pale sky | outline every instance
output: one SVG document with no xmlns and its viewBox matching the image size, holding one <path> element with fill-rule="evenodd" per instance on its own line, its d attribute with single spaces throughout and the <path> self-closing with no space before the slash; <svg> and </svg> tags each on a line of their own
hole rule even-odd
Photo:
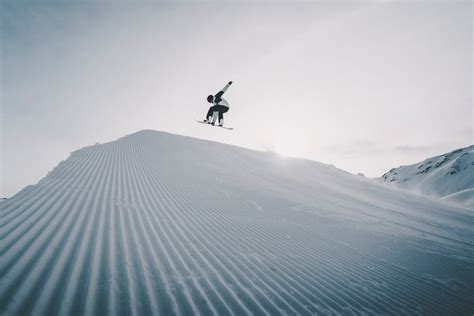
<svg viewBox="0 0 474 316">
<path fill-rule="evenodd" d="M 1 4 L 1 178 L 0 197 L 9 197 L 27 185 L 35 184 L 73 151 L 86 146 L 110 141 L 143 129 L 153 129 L 262 150 L 269 147 L 282 154 L 324 162 L 353 173 L 361 172 L 370 177 L 378 177 L 391 168 L 412 163 L 473 143 L 472 28 L 472 1 L 399 1 L 229 2 L 79 1 L 23 1 L 3 0 Z M 194 122 L 203 118 L 209 106 L 206 97 L 219 91 L 230 79 L 234 82 L 225 95 L 231 106 L 225 117 L 226 125 L 234 127 L 233 131 L 210 127 Z"/>
</svg>

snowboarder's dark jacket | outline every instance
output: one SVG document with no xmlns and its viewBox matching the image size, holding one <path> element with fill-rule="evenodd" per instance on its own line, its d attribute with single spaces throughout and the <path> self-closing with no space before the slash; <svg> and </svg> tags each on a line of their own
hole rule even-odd
<svg viewBox="0 0 474 316">
<path fill-rule="evenodd" d="M 224 106 L 228 108 L 229 108 L 229 104 L 223 97 L 222 99 L 222 95 L 226 92 L 230 85 L 230 83 L 228 83 L 225 87 L 214 96 L 214 99 L 213 104 L 218 105 Z"/>
</svg>

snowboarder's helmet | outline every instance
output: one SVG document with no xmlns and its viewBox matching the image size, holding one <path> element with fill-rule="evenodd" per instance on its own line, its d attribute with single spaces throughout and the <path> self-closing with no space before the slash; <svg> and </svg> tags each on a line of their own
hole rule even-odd
<svg viewBox="0 0 474 316">
<path fill-rule="evenodd" d="M 213 103 L 214 99 L 214 96 L 213 95 L 209 95 L 207 98 L 207 100 L 209 103 Z"/>
</svg>

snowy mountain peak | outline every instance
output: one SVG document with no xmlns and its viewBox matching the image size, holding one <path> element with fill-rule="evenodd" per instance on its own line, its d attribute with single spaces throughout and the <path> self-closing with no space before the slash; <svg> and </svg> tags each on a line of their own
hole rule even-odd
<svg viewBox="0 0 474 316">
<path fill-rule="evenodd" d="M 472 212 L 386 187 L 372 181 L 317 162 L 288 158 L 228 145 L 155 131 L 142 131 L 108 143 L 90 146 L 74 152 L 38 183 L 30 186 L 0 204 L 0 315 L 334 315 L 345 314 L 466 315 L 474 311 L 472 273 L 474 264 L 472 224 L 474 220 Z"/>
<path fill-rule="evenodd" d="M 383 182 L 391 184 L 403 189 L 409 190 L 416 193 L 441 198 L 455 202 L 460 202 L 467 205 L 474 205 L 474 145 L 465 148 L 461 148 L 445 154 L 430 158 L 416 164 L 398 167 L 392 169 L 386 173 L 380 178 Z M 462 192 L 462 195 L 457 194 Z"/>
</svg>

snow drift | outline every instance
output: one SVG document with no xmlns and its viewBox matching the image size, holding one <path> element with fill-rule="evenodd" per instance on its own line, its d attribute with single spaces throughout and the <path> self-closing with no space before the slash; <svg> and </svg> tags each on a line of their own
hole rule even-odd
<svg viewBox="0 0 474 316">
<path fill-rule="evenodd" d="M 444 200 L 463 204 L 474 209 L 474 145 L 465 148 L 461 148 L 445 154 L 429 158 L 419 163 L 391 169 L 380 178 L 381 181 L 415 193 L 440 198 Z"/>
<path fill-rule="evenodd" d="M 474 310 L 474 251 L 473 213 L 465 209 L 448 206 L 408 193 L 393 190 L 320 163 L 300 159 L 282 158 L 272 154 L 155 131 L 142 131 L 109 143 L 87 147 L 73 153 L 37 184 L 26 188 L 0 205 L 0 313 L 4 315 L 135 314 L 221 315 L 340 314 L 381 314 L 470 315 Z"/>
</svg>

